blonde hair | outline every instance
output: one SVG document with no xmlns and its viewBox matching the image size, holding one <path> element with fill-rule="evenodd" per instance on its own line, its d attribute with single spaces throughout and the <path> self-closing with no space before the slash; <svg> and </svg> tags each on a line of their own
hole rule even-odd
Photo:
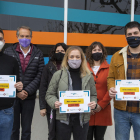
<svg viewBox="0 0 140 140">
<path fill-rule="evenodd" d="M 68 48 L 63 59 L 61 67 L 63 69 L 69 69 L 68 62 L 68 57 L 71 51 L 76 50 L 78 50 L 80 52 L 81 56 L 81 60 L 82 60 L 80 68 L 81 73 L 81 77 L 83 77 L 87 75 L 85 74 L 90 74 L 91 73 L 87 66 L 87 62 L 84 54 L 81 48 L 77 46 L 72 46 Z"/>
</svg>

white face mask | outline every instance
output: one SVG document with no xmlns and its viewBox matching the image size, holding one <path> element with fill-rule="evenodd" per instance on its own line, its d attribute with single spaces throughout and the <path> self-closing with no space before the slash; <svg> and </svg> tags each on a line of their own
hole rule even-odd
<svg viewBox="0 0 140 140">
<path fill-rule="evenodd" d="M 1 51 L 4 46 L 4 44 L 1 40 L 0 43 L 0 49 Z"/>
</svg>

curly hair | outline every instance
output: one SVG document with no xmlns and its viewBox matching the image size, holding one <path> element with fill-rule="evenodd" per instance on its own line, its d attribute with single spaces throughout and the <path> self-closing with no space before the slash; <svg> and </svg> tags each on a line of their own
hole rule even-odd
<svg viewBox="0 0 140 140">
<path fill-rule="evenodd" d="M 87 48 L 86 53 L 86 57 L 87 61 L 90 65 L 91 67 L 94 66 L 94 59 L 92 57 L 92 51 L 96 46 L 100 46 L 98 47 L 102 50 L 103 54 L 100 62 L 102 62 L 100 63 L 104 62 L 105 59 L 106 61 L 107 53 L 107 52 L 105 48 L 102 43 L 98 42 L 94 42 Z"/>
<path fill-rule="evenodd" d="M 65 53 L 68 47 L 65 43 L 57 43 L 52 49 L 49 55 L 49 60 L 52 61 L 56 61 L 54 55 L 58 46 L 62 46 L 62 47 L 65 51 Z"/>
</svg>

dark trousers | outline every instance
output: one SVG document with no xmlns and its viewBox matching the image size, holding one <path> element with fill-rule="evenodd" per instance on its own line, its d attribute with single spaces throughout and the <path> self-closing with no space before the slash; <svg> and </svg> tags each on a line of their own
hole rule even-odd
<svg viewBox="0 0 140 140">
<path fill-rule="evenodd" d="M 31 100 L 25 100 L 17 99 L 15 100 L 14 109 L 14 121 L 12 133 L 11 138 L 11 140 L 19 140 L 20 138 L 20 116 L 21 118 L 21 125 L 22 129 L 21 140 L 30 140 L 31 136 L 31 127 L 34 110 L 35 104 L 35 99 Z"/>
<path fill-rule="evenodd" d="M 89 124 L 88 122 L 85 124 L 83 124 L 83 128 L 80 124 L 79 118 L 79 114 L 71 114 L 69 120 L 70 118 L 70 122 L 69 125 L 63 123 L 58 120 L 56 120 L 56 139 L 59 140 L 70 140 L 71 136 L 71 133 L 73 133 L 73 136 L 74 140 L 87 140 L 87 136 Z"/>
<path fill-rule="evenodd" d="M 50 113 L 48 113 L 46 114 L 48 125 L 48 140 L 49 140 L 49 133 L 50 121 Z"/>
<path fill-rule="evenodd" d="M 94 134 L 94 139 L 97 140 L 104 140 L 104 136 L 106 131 L 107 126 L 89 126 L 88 134 L 87 139 L 88 140 L 93 140 L 93 136 Z"/>
</svg>

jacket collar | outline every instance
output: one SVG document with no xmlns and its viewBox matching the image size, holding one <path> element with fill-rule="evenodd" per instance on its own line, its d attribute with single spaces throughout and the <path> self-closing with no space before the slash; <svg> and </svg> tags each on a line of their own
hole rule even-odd
<svg viewBox="0 0 140 140">
<path fill-rule="evenodd" d="M 106 60 L 100 65 L 100 66 L 99 70 L 104 69 L 110 68 L 109 67 L 109 65 Z M 88 67 L 92 73 L 94 73 L 92 69 L 93 68 L 91 68 L 89 63 L 87 63 Z"/>
<path fill-rule="evenodd" d="M 23 54 L 22 50 L 20 48 L 20 44 L 18 42 L 16 49 L 14 49 L 18 52 Z M 32 53 L 33 48 L 33 44 L 30 44 L 30 48 L 31 46 L 29 53 L 27 54 L 31 55 Z"/>
<path fill-rule="evenodd" d="M 121 49 L 119 53 L 119 54 L 123 54 L 123 53 L 127 52 L 128 46 L 127 44 L 127 46 Z"/>
<path fill-rule="evenodd" d="M 102 63 L 101 64 L 99 70 L 102 69 L 110 68 L 109 67 L 109 65 L 106 60 Z"/>
<path fill-rule="evenodd" d="M 82 77 L 82 90 L 85 90 L 85 88 L 92 75 L 92 73 L 90 74 L 85 75 L 87 76 Z"/>
<path fill-rule="evenodd" d="M 128 44 L 127 46 L 121 49 L 119 53 L 120 54 L 122 54 L 124 63 L 125 77 L 126 80 L 127 78 L 127 54 Z"/>
<path fill-rule="evenodd" d="M 54 74 L 57 70 L 57 69 L 54 63 L 56 62 L 50 61 L 49 60 L 48 65 L 49 69 L 52 74 Z"/>
<path fill-rule="evenodd" d="M 85 90 L 85 88 L 92 75 L 92 72 L 91 74 L 88 74 L 80 79 L 82 79 L 82 90 Z M 61 79 L 63 79 L 63 82 L 64 80 L 66 84 L 69 85 L 68 76 L 67 70 L 63 68 L 62 70 L 63 70 L 62 74 Z"/>
</svg>

